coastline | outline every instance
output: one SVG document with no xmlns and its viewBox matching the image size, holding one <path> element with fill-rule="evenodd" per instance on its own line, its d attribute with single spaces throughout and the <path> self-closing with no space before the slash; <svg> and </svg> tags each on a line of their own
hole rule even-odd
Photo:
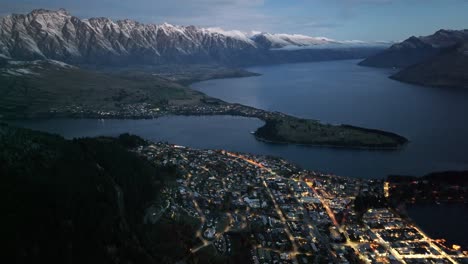
<svg viewBox="0 0 468 264">
<path fill-rule="evenodd" d="M 314 147 L 326 147 L 371 150 L 384 150 L 391 151 L 400 149 L 406 145 L 409 141 L 408 139 L 395 133 L 379 130 L 341 124 L 339 125 L 329 125 L 315 120 L 301 119 L 285 115 L 282 119 L 271 119 L 265 120 L 265 125 L 257 129 L 254 134 L 257 139 L 268 143 L 285 144 L 290 144 Z"/>
<path fill-rule="evenodd" d="M 52 102 L 47 106 L 27 108 L 21 112 L 11 110 L 0 114 L 0 120 L 37 119 L 69 118 L 78 119 L 82 118 L 99 119 L 153 119 L 168 115 L 185 116 L 203 116 L 224 115 L 257 118 L 265 122 L 265 126 L 258 127 L 255 133 L 256 139 L 268 143 L 275 143 L 301 145 L 312 147 L 323 147 L 390 151 L 399 149 L 409 141 L 404 137 L 390 132 L 347 125 L 332 125 L 320 122 L 316 120 L 299 118 L 279 112 L 272 112 L 236 103 L 228 103 L 220 99 L 211 97 L 189 87 L 185 87 L 194 96 L 188 99 L 172 99 L 160 104 L 149 101 L 118 103 L 103 105 L 85 100 L 80 101 L 73 104 L 61 104 Z M 242 69 L 227 71 L 220 73 L 201 76 L 197 75 L 190 80 L 201 80 L 238 77 L 258 76 L 259 74 Z"/>
<path fill-rule="evenodd" d="M 176 175 L 177 169 L 184 169 L 186 164 L 192 163 L 194 170 L 198 170 L 193 173 L 194 177 L 204 177 L 195 179 L 206 179 L 202 184 L 204 189 L 211 189 L 212 183 L 217 180 L 204 165 L 207 163 L 222 162 L 226 164 L 232 164 L 238 166 L 242 171 L 241 175 L 251 175 L 245 172 L 253 172 L 250 178 L 246 178 L 247 184 L 242 181 L 237 185 L 251 186 L 248 181 L 261 176 L 262 181 L 255 181 L 258 187 L 265 186 L 269 196 L 274 199 L 270 189 L 277 181 L 286 184 L 289 188 L 283 188 L 294 195 L 293 186 L 297 186 L 299 182 L 303 183 L 304 188 L 294 192 L 301 194 L 305 192 L 313 194 L 316 200 L 322 205 L 318 212 L 323 212 L 324 220 L 312 222 L 319 227 L 329 225 L 334 222 L 335 227 L 340 227 L 344 229 L 345 238 L 350 239 L 351 235 L 355 237 L 355 231 L 363 230 L 376 235 L 380 243 L 386 243 L 395 242 L 393 238 L 388 238 L 387 231 L 379 227 L 381 217 L 389 219 L 389 224 L 393 223 L 400 224 L 393 231 L 400 233 L 411 231 L 416 233 L 409 238 L 402 238 L 397 240 L 404 243 L 413 239 L 417 240 L 422 243 L 427 243 L 438 252 L 437 256 L 443 256 L 448 259 L 457 259 L 463 255 L 454 251 L 445 250 L 444 243 L 427 235 L 427 230 L 421 228 L 415 219 L 406 217 L 394 208 L 385 204 L 377 204 L 365 209 L 365 213 L 369 215 L 364 219 L 364 223 L 356 228 L 357 218 L 352 218 L 348 221 L 337 220 L 338 213 L 329 209 L 330 207 L 344 210 L 340 206 L 331 203 L 330 193 L 333 193 L 333 201 L 341 201 L 349 203 L 350 195 L 356 198 L 362 194 L 361 191 L 357 193 L 355 188 L 343 188 L 339 186 L 359 186 L 359 190 L 363 187 L 369 187 L 379 189 L 378 193 L 373 193 L 362 196 L 371 199 L 382 197 L 384 189 L 380 187 L 384 181 L 370 179 L 364 180 L 350 177 L 333 175 L 307 170 L 280 158 L 276 158 L 265 155 L 261 155 L 249 154 L 241 152 L 231 152 L 224 150 L 199 149 L 174 145 L 167 143 L 158 143 L 147 140 L 126 134 L 121 135 L 117 137 L 95 137 L 73 140 L 60 137 L 56 137 L 52 134 L 37 132 L 26 129 L 2 127 L 0 124 L 0 130 L 6 129 L 7 133 L 0 133 L 1 136 L 7 135 L 2 139 L 11 145 L 5 145 L 14 151 L 7 151 L 2 153 L 15 153 L 15 151 L 22 154 L 23 149 L 28 153 L 28 151 L 42 151 L 47 154 L 45 150 L 57 148 L 60 153 L 69 153 L 64 151 L 69 149 L 72 144 L 79 144 L 79 149 L 83 149 L 81 153 L 86 154 L 91 148 L 82 146 L 91 146 L 100 151 L 90 156 L 101 162 L 101 158 L 99 154 L 103 154 L 105 160 L 110 160 L 109 164 L 119 164 L 116 166 L 125 166 L 127 161 L 140 157 L 143 162 L 151 162 L 159 168 L 164 168 L 160 165 L 167 162 L 159 158 L 168 155 L 175 160 L 171 167 L 174 174 L 170 175 Z M 129 186 L 125 181 L 127 178 L 120 179 L 130 174 L 117 170 L 112 171 L 125 175 L 120 177 L 113 176 L 124 183 L 112 181 L 110 186 L 117 186 L 121 188 L 112 188 L 104 189 L 111 192 L 115 189 L 119 190 L 117 196 L 110 195 L 110 197 L 116 197 L 115 201 L 120 204 L 119 200 L 122 194 L 125 195 L 131 192 L 134 183 L 138 186 L 155 186 L 149 183 L 152 178 L 145 176 L 151 174 L 145 173 L 138 174 L 138 176 L 144 175 L 144 177 L 131 178 Z M 188 171 L 188 180 L 176 180 L 179 178 L 173 176 L 158 184 L 174 184 L 175 191 L 181 189 L 191 191 L 190 187 L 192 175 Z M 18 148 L 16 140 L 9 140 L 9 138 L 20 138 L 22 137 L 28 139 L 34 138 L 33 142 L 42 146 L 43 148 Z M 127 151 L 126 158 L 130 153 L 133 159 L 120 159 L 120 163 L 116 163 L 114 156 L 108 154 L 115 153 L 122 155 L 123 150 Z M 195 199 L 194 212 L 203 212 L 211 204 L 197 203 Z M 152 204 L 151 209 L 156 204 L 158 206 L 163 199 L 145 201 L 136 205 L 143 205 L 142 208 L 147 208 L 148 204 Z M 303 204 L 294 199 L 289 204 L 295 208 L 302 208 Z M 202 223 L 206 220 L 204 213 L 199 213 L 196 217 L 200 218 Z M 33 172 L 36 163 L 25 163 Z M 344 243 L 348 240 L 342 241 L 332 241 L 324 240 L 324 243 Z M 77 179 L 76 174 L 72 173 L 66 175 L 72 179 Z M 35 188 L 36 181 L 32 180 L 26 182 Z M 266 210 L 273 208 L 278 209 L 277 204 L 273 203 Z M 198 157 L 202 153 L 205 155 L 203 159 L 198 160 L 193 157 Z M 58 159 L 51 161 L 61 165 L 63 161 Z M 228 173 L 220 173 L 220 177 L 230 177 Z M 29 201 L 36 201 L 37 197 L 31 195 Z M 76 208 L 82 208 L 82 204 L 73 203 Z M 87 208 L 93 208 L 96 203 L 89 203 Z M 199 243 L 195 243 L 189 248 L 198 248 Z M 8 159 L 12 163 L 8 166 L 13 167 L 15 159 Z M 57 184 L 45 185 L 51 188 L 56 188 Z M 92 185 L 87 189 L 100 191 Z M 280 221 L 287 222 L 289 219 L 279 217 Z M 101 174 L 96 173 L 96 179 L 102 179 Z M 283 174 L 286 172 L 281 168 L 285 168 L 292 174 Z M 106 151 L 103 146 L 106 146 L 114 152 Z M 135 168 L 141 168 L 141 163 L 136 163 Z M 99 170 L 102 167 L 90 166 L 95 170 Z M 193 195 L 185 196 L 186 199 L 192 199 Z M 26 140 L 23 144 L 26 146 L 31 144 Z M 120 210 L 115 210 L 115 215 L 119 215 Z M 392 249 L 398 250 L 398 246 L 391 246 Z M 368 238 L 370 244 L 376 240 Z M 64 181 L 68 184 L 72 184 L 66 178 Z M 305 226 L 311 223 L 304 220 Z M 176 160 L 180 160 L 185 163 L 177 163 Z M 332 192 L 334 190 L 341 190 L 337 193 Z M 201 192 L 201 197 L 204 197 L 205 193 Z M 32 202 L 28 204 L 38 206 Z M 319 231 L 326 235 L 326 231 Z M 206 239 L 204 243 L 211 243 Z M 39 188 L 46 191 L 49 189 L 43 188 Z M 59 206 L 52 208 L 64 208 Z M 251 213 L 247 209 L 246 214 Z M 194 251 L 188 251 L 191 255 Z M 12 133 L 8 130 L 17 131 Z M 54 216 L 58 214 L 47 214 Z M 49 229 L 54 230 L 55 226 Z M 36 135 L 36 137 L 31 137 L 31 135 Z M 78 158 L 77 160 L 87 160 Z M 54 203 L 58 199 L 53 199 Z M 280 216 L 282 211 L 278 211 Z M 266 176 L 270 179 L 265 180 Z M 236 175 L 231 177 L 240 177 Z M 38 197 L 44 197 L 43 194 Z M 230 212 L 235 209 L 229 209 Z M 328 222 L 324 219 L 330 219 Z M 95 161 L 90 164 L 94 165 Z M 244 162 L 245 166 L 241 166 Z M 36 179 L 32 177 L 28 179 Z M 183 212 L 191 212 L 186 210 Z M 126 221 L 125 217 L 122 221 Z M 236 190 L 234 186 L 232 188 Z"/>
<path fill-rule="evenodd" d="M 349 149 L 359 150 L 374 151 L 394 151 L 401 150 L 407 143 L 394 147 L 375 147 L 355 146 L 349 145 L 351 146 L 341 145 L 320 144 L 304 143 L 299 143 L 291 142 L 279 141 L 269 140 L 261 137 L 254 134 L 255 138 L 259 141 L 261 141 L 269 144 L 288 145 L 292 145 L 308 147 L 323 148 Z"/>
<path fill-rule="evenodd" d="M 263 137 L 258 134 L 258 131 L 270 122 L 274 122 L 273 120 L 284 118 L 291 118 L 290 116 L 277 112 L 270 112 L 237 104 L 235 106 L 244 110 L 255 111 L 248 113 L 238 110 L 203 112 L 189 111 L 185 110 L 178 112 L 170 112 L 154 115 L 127 115 L 123 114 L 107 115 L 103 115 L 87 113 L 42 113 L 25 118 L 20 118 L 4 119 L 0 118 L 0 122 L 4 122 L 22 120 L 58 119 L 62 118 L 81 119 L 115 119 L 120 120 L 131 119 L 135 120 L 144 119 L 157 119 L 161 117 L 171 116 L 231 116 L 238 117 L 255 118 L 265 122 L 265 125 L 257 128 L 253 135 L 258 141 L 270 144 L 274 144 L 295 145 L 309 147 L 334 148 L 341 149 L 356 149 L 374 151 L 396 151 L 404 147 L 409 141 L 404 137 L 394 133 L 384 131 L 380 131 L 385 134 L 389 134 L 393 137 L 406 140 L 407 141 L 391 147 L 383 146 L 349 145 L 339 143 L 335 144 L 323 143 L 325 144 L 315 143 L 304 143 L 292 141 L 285 141 L 273 140 Z M 366 128 L 354 127 L 350 128 L 345 125 L 337 125 L 336 127 L 342 127 L 346 129 L 355 129 L 369 130 Z M 321 123 L 316 123 L 320 126 L 326 126 Z M 372 130 L 372 133 L 378 133 L 377 130 Z M 274 118 L 271 117 L 273 114 Z"/>
<path fill-rule="evenodd" d="M 450 221 L 453 221 L 452 226 L 448 225 L 441 229 L 439 225 L 433 224 L 429 219 L 439 218 L 448 219 L 444 216 L 448 214 L 456 214 L 460 213 L 464 215 L 460 218 L 465 220 L 467 216 L 464 209 L 466 209 L 467 204 L 440 203 L 442 204 L 411 204 L 406 206 L 405 213 L 409 219 L 425 233 L 430 237 L 436 239 L 445 240 L 444 245 L 449 246 L 456 244 L 462 246 L 462 248 L 468 248 L 468 241 L 466 237 L 462 236 L 456 226 L 462 226 L 464 220 L 458 220 L 457 217 L 450 217 Z"/>
</svg>

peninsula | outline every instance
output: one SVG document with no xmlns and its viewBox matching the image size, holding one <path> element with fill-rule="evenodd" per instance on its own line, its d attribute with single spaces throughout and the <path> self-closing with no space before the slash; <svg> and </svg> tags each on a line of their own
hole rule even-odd
<svg viewBox="0 0 468 264">
<path fill-rule="evenodd" d="M 395 149 L 405 144 L 409 140 L 396 134 L 352 126 L 324 124 L 315 120 L 301 119 L 277 112 L 271 112 L 239 104 L 228 103 L 191 89 L 182 84 L 190 80 L 236 76 L 250 76 L 254 74 L 233 69 L 223 68 L 219 70 L 211 67 L 204 68 L 198 67 L 196 73 L 188 68 L 185 72 L 170 70 L 161 75 L 161 71 L 148 69 L 135 69 L 119 72 L 83 69 L 57 61 L 47 60 L 30 62 L 8 61 L 0 68 L 0 118 L 5 120 L 20 119 L 68 117 L 78 118 L 123 119 L 147 119 L 170 115 L 229 115 L 258 118 L 266 123 L 254 133 L 257 139 L 277 143 L 289 143 L 324 146 L 381 149 Z"/>
</svg>

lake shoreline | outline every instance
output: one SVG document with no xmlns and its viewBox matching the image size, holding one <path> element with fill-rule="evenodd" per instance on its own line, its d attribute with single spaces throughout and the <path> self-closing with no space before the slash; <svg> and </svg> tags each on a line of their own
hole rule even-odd
<svg viewBox="0 0 468 264">
<path fill-rule="evenodd" d="M 0 119 L 0 122 L 4 121 L 41 120 L 61 118 L 82 119 L 110 119 L 123 120 L 156 119 L 161 117 L 170 116 L 232 116 L 252 118 L 256 118 L 266 123 L 264 126 L 258 127 L 254 134 L 255 138 L 260 141 L 271 144 L 287 144 L 311 147 L 351 149 L 371 150 L 380 151 L 393 151 L 398 150 L 405 146 L 409 141 L 404 137 L 395 133 L 346 125 L 338 125 L 332 126 L 340 129 L 347 130 L 360 130 L 368 133 L 382 135 L 386 136 L 396 141 L 395 146 L 377 146 L 361 144 L 356 145 L 341 143 L 332 144 L 328 143 L 317 143 L 297 142 L 292 140 L 281 141 L 269 139 L 259 135 L 259 131 L 265 127 L 280 120 L 288 119 L 297 120 L 299 123 L 311 121 L 319 127 L 326 127 L 331 125 L 321 123 L 317 121 L 297 118 L 293 117 L 277 112 L 271 112 L 238 104 L 228 104 L 228 105 L 237 107 L 237 109 L 231 109 L 224 111 L 207 111 L 202 112 L 190 110 L 182 110 L 166 113 L 159 115 L 137 115 L 133 116 L 123 115 L 109 115 L 66 113 L 56 113 L 52 114 L 48 113 L 39 114 L 33 117 L 18 119 Z M 223 102 L 221 105 L 227 104 Z M 346 142 L 345 138 L 342 142 Z"/>
<path fill-rule="evenodd" d="M 282 145 L 292 145 L 308 147 L 319 148 L 345 149 L 354 150 L 378 151 L 396 151 L 400 150 L 404 148 L 405 144 L 403 144 L 397 147 L 374 147 L 352 146 L 342 146 L 338 145 L 316 144 L 299 143 L 291 142 L 286 142 L 280 141 L 270 140 L 263 138 L 260 136 L 255 135 L 255 132 L 253 132 L 255 138 L 259 141 L 264 142 L 269 144 Z"/>
<path fill-rule="evenodd" d="M 461 113 L 466 109 L 468 97 L 467 92 L 413 86 L 392 80 L 387 77 L 392 71 L 356 66 L 357 60 L 313 63 L 306 63 L 250 68 L 246 69 L 263 74 L 258 77 L 208 81 L 194 84 L 191 88 L 214 98 L 219 98 L 232 104 L 236 102 L 259 109 L 265 109 L 271 112 L 276 111 L 303 118 L 318 119 L 325 123 L 336 124 L 354 124 L 364 127 L 373 127 L 387 131 L 394 131 L 409 138 L 412 142 L 397 150 L 366 150 L 331 147 L 309 147 L 293 144 L 264 144 L 250 134 L 263 125 L 263 121 L 213 116 L 218 113 L 202 114 L 208 118 L 187 117 L 181 113 L 174 117 L 162 118 L 155 121 L 116 121 L 96 122 L 98 121 L 30 122 L 31 126 L 45 130 L 59 132 L 78 137 L 101 134 L 111 135 L 116 128 L 121 132 L 130 131 L 156 141 L 163 140 L 176 144 L 202 148 L 225 149 L 248 153 L 256 153 L 281 157 L 311 169 L 359 178 L 384 178 L 391 174 L 406 175 L 423 175 L 434 171 L 455 170 L 468 170 L 468 165 L 464 149 L 468 148 L 466 136 L 468 129 Z M 334 78 L 327 78 L 329 73 L 333 74 Z M 291 100 L 286 100 L 285 94 L 290 96 Z M 289 76 L 288 80 L 283 79 L 285 74 Z M 168 132 L 169 127 L 176 132 Z M 75 115 L 78 119 L 84 115 Z"/>
</svg>

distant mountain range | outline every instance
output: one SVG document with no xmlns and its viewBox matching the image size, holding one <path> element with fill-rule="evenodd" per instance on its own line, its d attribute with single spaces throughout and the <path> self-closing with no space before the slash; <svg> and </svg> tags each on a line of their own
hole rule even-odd
<svg viewBox="0 0 468 264">
<path fill-rule="evenodd" d="M 382 67 L 392 67 L 399 68 L 402 70 L 390 78 L 402 81 L 429 86 L 450 87 L 468 88 L 468 30 L 439 30 L 433 35 L 422 37 L 412 37 L 400 43 L 392 45 L 391 47 L 360 62 L 361 66 Z"/>
<path fill-rule="evenodd" d="M 256 32 L 248 33 L 237 31 L 226 31 L 219 28 L 201 28 L 193 26 L 178 26 L 165 23 L 160 25 L 144 24 L 131 20 L 113 21 L 107 17 L 83 19 L 73 16 L 63 9 L 55 11 L 39 9 L 27 14 L 13 14 L 0 19 L 0 57 L 22 60 L 50 59 L 77 64 L 99 64 L 106 65 L 129 64 L 196 63 L 214 63 L 232 65 L 246 65 L 336 59 L 349 59 L 366 57 L 388 47 L 389 43 L 380 42 L 338 41 L 322 37 L 313 37 L 301 35 L 277 34 Z"/>
<path fill-rule="evenodd" d="M 359 65 L 377 67 L 391 67 L 402 68 L 422 62 L 440 53 L 441 50 L 452 47 L 459 43 L 468 42 L 468 30 L 440 30 L 430 36 L 418 37 L 413 36 L 402 42 L 393 45 L 384 51 L 369 57 L 360 63 Z"/>
<path fill-rule="evenodd" d="M 448 87 L 459 88 L 468 88 L 468 43 L 463 43 L 447 49 L 421 63 L 410 66 L 404 69 L 391 77 L 394 79 L 411 83 L 424 85 L 427 86 Z"/>
</svg>

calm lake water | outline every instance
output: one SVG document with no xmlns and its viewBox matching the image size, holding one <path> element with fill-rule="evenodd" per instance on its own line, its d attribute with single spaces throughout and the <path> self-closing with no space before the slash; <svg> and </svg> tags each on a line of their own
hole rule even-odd
<svg viewBox="0 0 468 264">
<path fill-rule="evenodd" d="M 77 120 L 65 119 L 15 122 L 26 127 L 62 134 L 67 138 L 102 135 L 118 135 L 119 133 L 130 132 L 151 140 L 162 141 L 199 148 L 212 148 L 279 156 L 287 159 L 309 169 L 335 173 L 339 175 L 368 178 L 380 178 L 392 174 L 404 174 L 421 175 L 432 171 L 464 169 L 468 169 L 468 91 L 415 86 L 401 83 L 388 78 L 392 71 L 356 66 L 357 61 L 353 60 L 280 65 L 248 69 L 264 75 L 257 77 L 214 80 L 194 84 L 193 88 L 226 101 L 240 103 L 263 109 L 282 112 L 301 117 L 317 119 L 329 123 L 343 123 L 386 130 L 398 133 L 410 139 L 411 143 L 400 151 L 375 151 L 339 149 L 285 145 L 274 145 L 256 141 L 250 132 L 255 130 L 264 123 L 256 119 L 224 116 L 202 117 L 166 117 L 154 120 Z"/>
<path fill-rule="evenodd" d="M 275 153 L 309 167 L 357 177 L 383 177 L 389 174 L 404 174 L 421 175 L 432 171 L 468 169 L 468 90 L 425 87 L 401 83 L 387 78 L 393 71 L 358 66 L 356 60 L 281 65 L 250 68 L 250 70 L 264 75 L 257 77 L 206 81 L 192 85 L 195 89 L 229 102 L 236 102 L 263 109 L 282 112 L 305 118 L 319 119 L 323 122 L 337 124 L 348 124 L 391 131 L 398 133 L 410 139 L 411 143 L 400 151 L 388 152 L 345 150 L 338 150 L 319 148 L 297 149 L 292 157 L 290 152 L 284 153 Z"/>
<path fill-rule="evenodd" d="M 443 204 L 439 205 L 433 204 L 435 205 L 412 205 L 407 208 L 408 215 L 432 238 L 437 239 L 441 238 L 446 239 L 449 245 L 456 244 L 461 245 L 463 249 L 468 249 L 468 234 L 467 236 L 468 229 L 467 225 L 468 221 L 468 205 L 464 204 Z"/>
</svg>

